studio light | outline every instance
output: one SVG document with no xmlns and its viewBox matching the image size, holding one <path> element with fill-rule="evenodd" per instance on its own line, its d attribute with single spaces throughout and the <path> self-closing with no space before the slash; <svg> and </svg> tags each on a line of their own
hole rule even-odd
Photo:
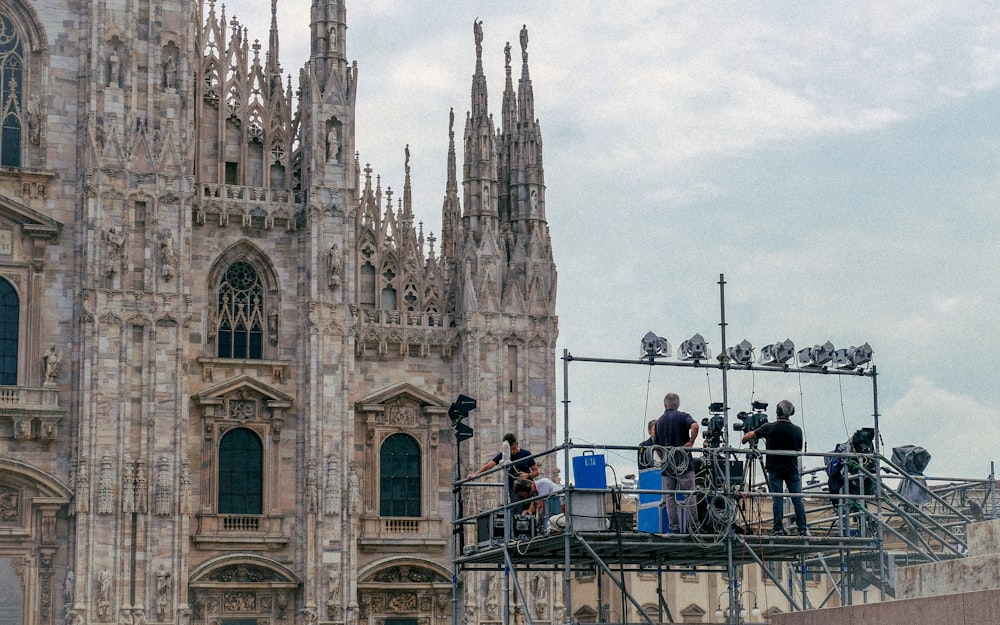
<svg viewBox="0 0 1000 625">
<path fill-rule="evenodd" d="M 642 338 L 641 343 L 642 352 L 641 356 L 650 359 L 670 356 L 672 351 L 670 343 L 665 338 L 657 336 L 651 330 Z"/>
<path fill-rule="evenodd" d="M 837 350 L 834 355 L 834 361 L 837 368 L 847 370 L 860 368 L 871 361 L 873 351 L 869 344 L 867 343 L 859 347 L 852 346 L 848 348 Z"/>
<path fill-rule="evenodd" d="M 816 345 L 812 347 L 808 347 L 798 351 L 798 363 L 807 367 L 822 367 L 828 365 L 834 358 L 835 349 L 832 343 L 828 341 L 822 345 Z"/>
<path fill-rule="evenodd" d="M 689 339 L 682 342 L 679 348 L 678 357 L 683 360 L 694 361 L 706 360 L 711 356 L 704 338 L 699 334 L 695 334 Z"/>
<path fill-rule="evenodd" d="M 737 345 L 727 348 L 727 353 L 731 361 L 735 364 L 743 366 L 751 365 L 753 358 L 753 349 L 752 345 L 749 341 L 744 339 L 742 342 Z"/>
<path fill-rule="evenodd" d="M 794 344 L 789 338 L 784 341 L 768 345 L 762 348 L 759 363 L 765 366 L 783 366 L 795 356 Z"/>
<path fill-rule="evenodd" d="M 870 362 L 872 357 L 873 351 L 869 344 L 865 342 L 865 344 L 857 348 L 852 347 L 852 359 L 855 366 L 858 367 L 864 366 Z"/>
</svg>

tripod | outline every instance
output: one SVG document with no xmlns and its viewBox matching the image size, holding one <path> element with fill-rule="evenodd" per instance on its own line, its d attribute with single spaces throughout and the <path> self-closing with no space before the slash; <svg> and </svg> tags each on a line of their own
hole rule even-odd
<svg viewBox="0 0 1000 625">
<path fill-rule="evenodd" d="M 759 501 L 756 516 L 748 509 L 748 501 L 752 501 L 752 493 L 756 480 L 758 466 L 766 482 L 767 471 L 762 457 L 758 449 L 758 443 L 755 438 L 749 442 L 749 451 L 746 462 L 743 482 L 740 487 L 746 494 L 739 501 L 738 508 L 743 519 L 748 533 L 757 533 L 761 533 L 762 513 Z M 757 532 L 751 530 L 756 527 Z"/>
</svg>

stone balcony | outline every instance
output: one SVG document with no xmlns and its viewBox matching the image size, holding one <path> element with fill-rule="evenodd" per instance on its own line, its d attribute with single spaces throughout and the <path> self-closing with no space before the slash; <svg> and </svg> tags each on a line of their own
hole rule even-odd
<svg viewBox="0 0 1000 625">
<path fill-rule="evenodd" d="M 0 427 L 9 428 L 9 436 L 16 440 L 30 440 L 53 441 L 57 438 L 58 425 L 65 415 L 67 411 L 59 406 L 59 391 L 57 386 L 35 387 L 9 386 L 0 386 Z"/>
<path fill-rule="evenodd" d="M 247 549 L 270 550 L 283 548 L 289 541 L 283 530 L 283 517 L 278 515 L 226 514 L 201 513 L 197 515 L 197 532 L 194 538 L 195 543 L 199 548 L 243 550 Z"/>
</svg>

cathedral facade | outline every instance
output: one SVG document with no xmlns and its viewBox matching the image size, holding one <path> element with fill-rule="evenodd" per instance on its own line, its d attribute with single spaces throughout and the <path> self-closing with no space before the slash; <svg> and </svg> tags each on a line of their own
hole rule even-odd
<svg viewBox="0 0 1000 625">
<path fill-rule="evenodd" d="M 555 444 L 556 275 L 546 217 L 541 135 L 529 79 L 527 30 L 520 32 L 520 60 L 506 47 L 506 75 L 498 127 L 488 108 L 481 23 L 475 22 L 469 56 L 474 65 L 470 108 L 457 130 L 451 113 L 441 233 L 425 235 L 412 207 L 407 147 L 397 192 L 358 155 L 364 139 L 355 135 L 359 66 L 348 58 L 344 0 L 313 0 L 310 16 L 311 52 L 294 85 L 281 69 L 275 2 L 266 46 L 209 0 L 111 0 L 85 5 L 62 1 L 0 0 L 0 462 L 0 625 L 114 624 L 284 625 L 320 623 L 414 625 L 500 621 L 495 599 L 483 599 L 497 575 L 463 577 L 453 598 L 453 479 L 496 452 L 506 431 L 537 451 Z M 562 619 L 554 579 L 532 578 L 535 622 Z M 447 408 L 460 393 L 477 399 L 471 440 L 457 443 Z"/>
</svg>

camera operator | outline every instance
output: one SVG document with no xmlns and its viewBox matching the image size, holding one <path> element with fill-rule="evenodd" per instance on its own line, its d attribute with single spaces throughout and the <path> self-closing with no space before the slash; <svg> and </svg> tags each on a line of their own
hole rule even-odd
<svg viewBox="0 0 1000 625">
<path fill-rule="evenodd" d="M 670 529 L 673 533 L 687 532 L 689 527 L 693 531 L 699 524 L 695 493 L 695 469 L 689 452 L 681 452 L 673 454 L 673 462 L 669 462 L 663 473 L 663 490 L 687 491 L 682 494 L 670 494 L 666 500 L 666 504 Z M 664 398 L 665 411 L 656 422 L 654 433 L 654 441 L 656 445 L 674 448 L 681 447 L 688 448 L 692 447 L 698 435 L 699 425 L 690 414 L 679 410 L 679 396 L 675 393 L 667 393 Z M 677 497 L 683 496 L 682 505 L 685 511 L 685 525 L 681 525 Z M 675 472 L 670 469 L 671 464 L 678 466 L 682 471 Z"/>
<path fill-rule="evenodd" d="M 786 484 L 789 494 L 800 495 L 802 491 L 798 456 L 766 454 L 765 466 L 768 476 L 768 489 L 773 495 L 773 528 L 772 535 L 781 536 L 786 534 L 783 524 L 783 491 Z M 772 423 L 765 423 L 756 429 L 745 433 L 740 440 L 744 443 L 763 438 L 769 451 L 803 451 L 803 434 L 801 428 L 790 422 L 790 417 L 796 410 L 789 400 L 781 400 L 776 407 L 776 421 Z M 793 496 L 792 500 L 798 536 L 808 536 L 804 502 L 800 496 Z"/>
</svg>

